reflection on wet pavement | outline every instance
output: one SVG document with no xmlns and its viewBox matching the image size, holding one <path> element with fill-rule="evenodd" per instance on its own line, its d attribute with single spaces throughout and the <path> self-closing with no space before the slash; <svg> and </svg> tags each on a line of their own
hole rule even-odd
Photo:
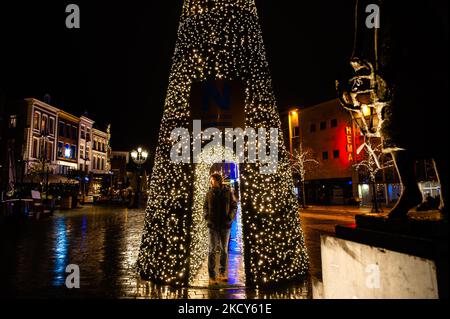
<svg viewBox="0 0 450 319">
<path fill-rule="evenodd" d="M 296 288 L 285 288 L 275 291 L 260 291 L 243 287 L 242 279 L 243 275 L 242 258 L 241 254 L 229 253 L 229 284 L 239 286 L 226 289 L 209 289 L 204 284 L 191 288 L 176 288 L 155 285 L 150 282 L 142 280 L 137 274 L 135 268 L 141 237 L 144 217 L 144 210 L 134 210 L 123 208 L 94 206 L 68 211 L 58 212 L 52 217 L 45 219 L 23 223 L 6 223 L 0 226 L 0 296 L 24 298 L 140 298 L 292 298 L 309 298 L 309 283 L 300 283 Z M 80 270 L 80 289 L 67 289 L 65 283 L 67 277 L 66 268 L 70 264 L 78 265 Z"/>
</svg>

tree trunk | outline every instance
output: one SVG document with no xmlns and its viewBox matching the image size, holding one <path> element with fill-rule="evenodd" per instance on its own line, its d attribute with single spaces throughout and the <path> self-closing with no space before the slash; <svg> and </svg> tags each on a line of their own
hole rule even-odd
<svg viewBox="0 0 450 319">
<path fill-rule="evenodd" d="M 378 207 L 377 194 L 376 185 L 376 181 L 372 181 L 372 198 L 373 204 L 372 211 L 375 213 L 379 213 L 380 211 Z"/>
<path fill-rule="evenodd" d="M 301 182 L 302 202 L 302 208 L 306 208 L 306 202 L 305 187 L 305 183 L 303 179 Z"/>
</svg>

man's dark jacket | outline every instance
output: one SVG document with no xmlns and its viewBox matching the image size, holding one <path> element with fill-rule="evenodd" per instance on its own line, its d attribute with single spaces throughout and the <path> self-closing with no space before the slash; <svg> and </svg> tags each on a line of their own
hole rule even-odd
<svg viewBox="0 0 450 319">
<path fill-rule="evenodd" d="M 227 185 L 219 188 L 210 188 L 206 195 L 204 206 L 204 217 L 207 222 L 209 228 L 218 230 L 227 229 L 231 228 L 231 225 L 235 217 L 237 210 L 237 202 L 233 193 L 231 189 Z"/>
</svg>

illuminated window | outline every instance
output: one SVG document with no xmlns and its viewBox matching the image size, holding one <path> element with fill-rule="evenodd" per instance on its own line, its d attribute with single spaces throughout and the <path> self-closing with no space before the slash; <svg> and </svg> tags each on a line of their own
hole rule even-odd
<svg viewBox="0 0 450 319">
<path fill-rule="evenodd" d="M 40 130 L 40 114 L 41 116 L 40 112 L 36 111 L 35 110 L 33 121 L 33 129 L 36 130 Z"/>
<path fill-rule="evenodd" d="M 340 157 L 340 151 L 338 150 L 334 150 L 333 153 L 333 157 L 336 159 Z"/>
<path fill-rule="evenodd" d="M 48 115 L 44 114 L 42 114 L 41 127 L 41 131 L 43 132 L 47 132 L 48 128 Z"/>
<path fill-rule="evenodd" d="M 331 122 L 331 127 L 333 128 L 337 127 L 338 121 L 337 123 L 337 119 L 332 119 Z"/>
<path fill-rule="evenodd" d="M 328 151 L 326 151 L 322 153 L 322 156 L 323 160 L 328 160 L 329 158 L 329 156 Z"/>
</svg>

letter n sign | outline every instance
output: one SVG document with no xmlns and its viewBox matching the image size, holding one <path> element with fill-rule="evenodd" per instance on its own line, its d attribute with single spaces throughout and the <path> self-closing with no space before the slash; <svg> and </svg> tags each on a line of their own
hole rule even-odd
<svg viewBox="0 0 450 319">
<path fill-rule="evenodd" d="M 217 86 L 213 82 L 209 81 L 204 83 L 202 103 L 202 110 L 205 112 L 210 110 L 210 104 L 212 101 L 222 110 L 230 110 L 231 103 L 230 94 L 231 90 L 230 86 L 228 82 L 222 82 L 223 86 L 222 92 L 220 92 Z"/>
<path fill-rule="evenodd" d="M 202 120 L 202 129 L 214 127 L 221 129 L 243 127 L 245 126 L 245 86 L 241 81 L 231 80 L 209 80 L 209 81 L 193 83 L 191 89 L 190 100 L 191 114 L 192 120 Z"/>
</svg>

